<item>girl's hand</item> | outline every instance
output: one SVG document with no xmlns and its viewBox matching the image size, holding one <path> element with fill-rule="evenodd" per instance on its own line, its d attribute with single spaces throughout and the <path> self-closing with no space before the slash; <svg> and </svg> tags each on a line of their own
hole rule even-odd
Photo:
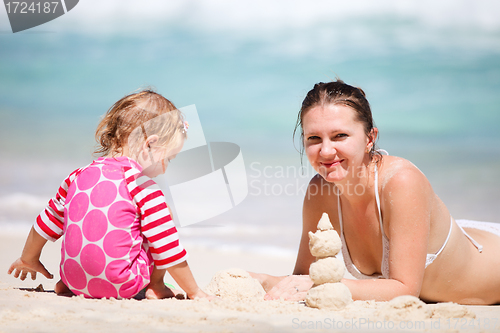
<svg viewBox="0 0 500 333">
<path fill-rule="evenodd" d="M 52 279 L 53 277 L 39 260 L 27 261 L 21 259 L 23 258 L 19 258 L 11 265 L 7 273 L 10 274 L 14 271 L 14 277 L 17 278 L 20 276 L 20 278 L 23 282 L 26 278 L 28 273 L 30 273 L 32 280 L 35 280 L 37 272 L 39 272 L 47 278 Z"/>
<path fill-rule="evenodd" d="M 206 298 L 210 301 L 216 298 L 217 297 L 213 295 L 209 295 L 202 290 L 200 289 L 198 289 L 195 293 L 187 295 L 189 299 Z"/>
<path fill-rule="evenodd" d="M 265 295 L 264 300 L 272 300 L 281 299 L 289 301 L 299 301 L 304 300 L 306 296 L 308 291 L 313 285 L 312 281 L 308 275 L 292 275 L 284 278 L 278 283 Z"/>
</svg>

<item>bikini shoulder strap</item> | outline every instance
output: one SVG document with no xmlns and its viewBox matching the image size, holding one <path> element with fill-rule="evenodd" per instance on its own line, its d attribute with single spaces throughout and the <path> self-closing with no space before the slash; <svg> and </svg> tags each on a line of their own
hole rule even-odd
<svg viewBox="0 0 500 333">
<path fill-rule="evenodd" d="M 378 168 L 376 164 L 375 163 L 374 178 L 374 186 L 376 202 L 379 215 L 379 219 L 381 231 L 383 236 L 385 236 L 382 219 L 381 208 L 379 195 L 378 184 Z"/>
</svg>

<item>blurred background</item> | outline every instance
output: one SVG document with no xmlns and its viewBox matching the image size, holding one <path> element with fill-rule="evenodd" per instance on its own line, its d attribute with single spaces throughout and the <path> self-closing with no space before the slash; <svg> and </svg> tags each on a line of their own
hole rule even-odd
<svg viewBox="0 0 500 333">
<path fill-rule="evenodd" d="M 0 224 L 3 230 L 26 230 L 65 177 L 75 169 L 91 162 L 95 130 L 100 118 L 115 101 L 141 87 L 152 86 L 179 107 L 195 104 L 208 141 L 234 142 L 240 146 L 246 166 L 249 185 L 249 196 L 234 209 L 204 222 L 180 229 L 184 244 L 237 252 L 257 252 L 280 256 L 295 256 L 301 228 L 301 206 L 306 184 L 313 175 L 304 157 L 302 173 L 297 141 L 293 143 L 292 134 L 302 99 L 316 82 L 333 80 L 337 76 L 350 84 L 361 87 L 367 94 L 380 135 L 378 144 L 391 154 L 409 159 L 423 171 L 454 217 L 500 222 L 500 2 L 493 0 L 408 0 L 355 1 L 255 0 L 226 1 L 146 0 L 84 0 L 64 16 L 40 26 L 13 35 L 5 10 L 0 7 Z"/>
</svg>

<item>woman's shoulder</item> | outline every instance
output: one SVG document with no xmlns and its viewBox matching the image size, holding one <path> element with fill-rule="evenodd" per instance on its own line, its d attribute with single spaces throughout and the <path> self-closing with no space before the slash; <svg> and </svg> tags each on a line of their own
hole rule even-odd
<svg viewBox="0 0 500 333">
<path fill-rule="evenodd" d="M 330 219 L 330 221 L 336 230 L 339 230 L 339 224 L 337 206 L 337 192 L 333 183 L 328 183 L 321 175 L 317 174 L 311 178 L 304 197 L 303 208 L 303 222 L 306 230 L 314 231 L 316 230 L 316 226 L 323 213 L 327 213 Z"/>
<path fill-rule="evenodd" d="M 325 196 L 329 196 L 336 193 L 334 184 L 327 181 L 319 174 L 315 174 L 311 179 L 309 182 L 307 189 L 308 193 L 312 193 L 317 194 L 323 197 Z"/>
<path fill-rule="evenodd" d="M 412 162 L 404 158 L 396 156 L 390 155 L 384 155 L 381 160 L 379 164 L 380 168 L 383 169 L 391 170 L 395 169 L 399 170 L 408 169 L 418 169 Z"/>
<path fill-rule="evenodd" d="M 310 179 L 309 183 L 309 187 L 311 184 L 318 185 L 322 185 L 325 181 L 323 177 L 318 173 L 317 173 Z"/>
<path fill-rule="evenodd" d="M 325 204 L 330 207 L 332 198 L 337 196 L 337 192 L 334 184 L 327 182 L 321 175 L 317 174 L 313 176 L 309 182 L 305 195 L 305 204 L 309 203 L 315 206 L 322 206 Z"/>
<path fill-rule="evenodd" d="M 380 170 L 379 179 L 382 189 L 389 188 L 393 189 L 394 187 L 401 188 L 410 188 L 416 185 L 427 185 L 428 181 L 425 175 L 409 160 L 395 156 L 384 156 L 379 166 Z"/>
</svg>

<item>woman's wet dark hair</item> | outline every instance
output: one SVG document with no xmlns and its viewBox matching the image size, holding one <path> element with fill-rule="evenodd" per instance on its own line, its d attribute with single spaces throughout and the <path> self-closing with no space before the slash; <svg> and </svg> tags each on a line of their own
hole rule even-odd
<svg viewBox="0 0 500 333">
<path fill-rule="evenodd" d="M 300 134 L 301 145 L 299 151 L 302 157 L 304 152 L 302 120 L 305 114 L 311 109 L 317 106 L 325 106 L 331 104 L 342 104 L 350 107 L 356 112 L 357 120 L 363 124 L 365 133 L 369 138 L 372 129 L 375 127 L 370 106 L 363 89 L 348 85 L 338 78 L 336 81 L 329 82 L 325 83 L 321 82 L 314 85 L 313 89 L 310 90 L 303 101 L 302 106 L 299 112 L 295 128 L 293 134 L 294 139 L 297 131 L 300 126 Z M 373 143 L 370 153 L 371 160 L 375 155 L 379 155 Z"/>
</svg>

